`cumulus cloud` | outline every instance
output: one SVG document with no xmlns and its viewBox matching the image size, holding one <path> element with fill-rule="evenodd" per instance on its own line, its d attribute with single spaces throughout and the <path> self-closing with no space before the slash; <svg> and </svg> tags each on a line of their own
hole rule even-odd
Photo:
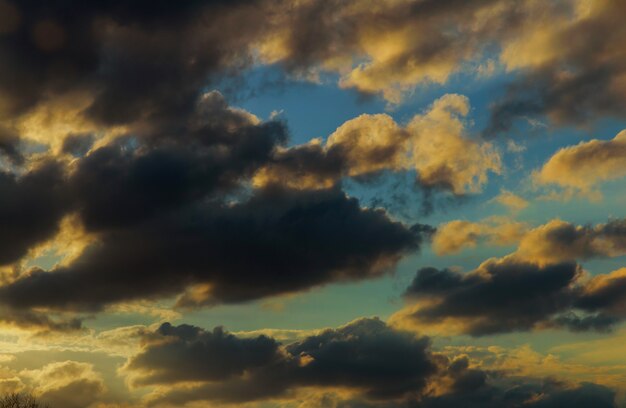
<svg viewBox="0 0 626 408">
<path fill-rule="evenodd" d="M 190 389 L 173 388 L 160 399 L 175 405 L 191 401 L 204 400 L 219 402 L 240 402 L 279 397 L 290 391 L 303 387 L 341 387 L 350 389 L 372 399 L 397 398 L 409 394 L 418 394 L 425 387 L 427 378 L 436 371 L 436 364 L 428 349 L 430 342 L 425 338 L 417 338 L 409 333 L 394 331 L 380 320 L 363 318 L 336 329 L 329 329 L 286 346 L 281 346 L 273 339 L 263 336 L 252 338 L 239 338 L 219 328 L 209 331 L 186 325 L 174 327 L 168 324 L 162 326 L 151 336 L 141 352 L 130 359 L 125 368 L 132 376 L 134 384 L 153 384 L 172 385 L 189 381 L 200 382 L 199 386 Z"/>
<path fill-rule="evenodd" d="M 473 71 L 486 72 L 482 67 L 496 60 L 507 72 L 517 76 L 504 96 L 493 105 L 492 118 L 485 132 L 492 134 L 508 130 L 517 120 L 547 114 L 554 123 L 586 123 L 602 115 L 619 116 L 624 110 L 624 91 L 625 55 L 621 46 L 626 33 L 618 17 L 624 11 L 622 3 L 609 1 L 566 0 L 554 2 L 528 1 L 521 3 L 512 1 L 448 2 L 400 0 L 373 5 L 366 1 L 346 3 L 338 1 L 302 1 L 285 13 L 277 13 L 271 17 L 274 22 L 258 42 L 257 49 L 262 62 L 279 63 L 301 76 L 317 78 L 320 72 L 338 73 L 340 87 L 352 88 L 364 93 L 381 95 L 392 103 L 399 103 L 405 94 L 420 85 L 432 83 L 444 84 L 454 73 Z"/>
<path fill-rule="evenodd" d="M 434 252 L 438 255 L 444 255 L 457 253 L 467 248 L 473 248 L 480 244 L 485 243 L 489 245 L 499 245 L 504 246 L 513 245 L 519 242 L 526 233 L 530 227 L 527 223 L 514 221 L 504 217 L 492 217 L 478 222 L 473 222 L 461 220 L 455 220 L 439 225 L 432 239 L 432 245 Z"/>
<path fill-rule="evenodd" d="M 487 181 L 489 172 L 497 173 L 501 171 L 500 153 L 489 143 L 469 138 L 462 118 L 468 115 L 470 107 L 468 99 L 462 95 L 447 94 L 437 100 L 422 114 L 415 115 L 405 126 L 400 126 L 387 114 L 362 115 L 343 124 L 323 143 L 319 140 L 279 151 L 269 166 L 261 169 L 255 177 L 255 184 L 260 185 L 279 183 L 298 188 L 328 187 L 337 183 L 344 177 L 366 179 L 383 171 L 394 172 L 416 170 L 419 184 L 426 188 L 440 188 L 458 195 L 479 192 Z"/>
<path fill-rule="evenodd" d="M 545 263 L 581 259 L 585 259 L 601 257 L 614 257 L 626 254 L 626 219 L 613 219 L 604 224 L 579 226 L 556 219 L 531 230 L 523 236 L 515 255 L 521 258 Z"/>
<path fill-rule="evenodd" d="M 68 265 L 62 265 L 49 272 L 35 270 L 0 289 L 0 298 L 7 304 L 20 308 L 34 307 L 79 308 L 96 309 L 107 303 L 159 296 L 170 296 L 181 292 L 191 285 L 201 285 L 183 296 L 179 302 L 182 307 L 206 303 L 242 301 L 297 291 L 332 282 L 355 280 L 378 276 L 392 269 L 403 253 L 414 250 L 420 242 L 420 235 L 402 224 L 389 220 L 383 211 L 360 209 L 357 201 L 336 190 L 302 191 L 266 190 L 247 201 L 233 205 L 196 206 L 141 223 L 135 227 L 127 226 L 104 233 L 99 241 Z"/>
<path fill-rule="evenodd" d="M 145 1 L 130 5 L 119 2 L 71 2 L 71 14 L 63 7 L 39 1 L 25 3 L 5 2 L 7 21 L 2 32 L 2 75 L 0 104 L 4 117 L 20 116 L 39 104 L 54 104 L 58 97 L 79 91 L 89 96 L 83 113 L 96 123 L 117 124 L 167 122 L 186 109 L 207 85 L 225 75 L 234 74 L 254 63 L 277 64 L 298 77 L 318 79 L 322 72 L 338 74 L 340 87 L 381 95 L 393 104 L 402 101 L 404 94 L 425 83 L 445 84 L 455 73 L 469 71 L 492 72 L 481 67 L 497 63 L 521 78 L 513 82 L 505 98 L 494 105 L 492 122 L 487 131 L 491 133 L 507 130 L 516 118 L 546 113 L 557 122 L 581 122 L 593 119 L 594 115 L 618 115 L 624 109 L 624 55 L 621 45 L 625 33 L 618 16 L 624 11 L 621 4 L 609 1 L 562 0 L 557 2 L 490 0 L 476 2 L 420 0 L 402 0 L 375 4 L 365 0 L 353 2 L 264 0 L 238 1 L 209 0 L 180 5 L 158 5 L 149 10 Z"/>
<path fill-rule="evenodd" d="M 622 45 L 626 32 L 618 16 L 624 12 L 624 3 L 611 1 L 588 2 L 583 0 L 571 0 L 547 3 L 538 1 L 525 2 L 510 9 L 516 21 L 515 27 L 504 38 L 500 59 L 508 70 L 519 73 L 522 77 L 511 85 L 505 97 L 493 106 L 492 117 L 488 132 L 499 132 L 508 130 L 517 118 L 547 114 L 555 124 L 570 123 L 581 124 L 591 122 L 602 116 L 620 116 L 625 108 L 624 92 L 626 84 L 625 79 L 626 57 Z"/>
<path fill-rule="evenodd" d="M 577 145 L 563 148 L 556 152 L 534 175 L 535 182 L 540 185 L 555 185 L 571 192 L 594 197 L 598 196 L 597 188 L 600 182 L 618 179 L 626 176 L 626 167 L 624 163 L 626 159 L 626 131 L 621 131 L 611 140 L 593 140 L 582 142 Z"/>
<path fill-rule="evenodd" d="M 180 295 L 178 306 L 187 307 L 224 302 L 240 302 L 305 290 L 325 284 L 377 277 L 392 270 L 402 256 L 418 248 L 424 231 L 419 225 L 412 227 L 393 221 L 382 211 L 361 208 L 357 200 L 349 197 L 338 188 L 307 190 L 270 186 L 249 190 L 249 180 L 258 170 L 272 161 L 277 149 L 287 141 L 287 131 L 283 123 L 275 121 L 263 122 L 248 112 L 229 106 L 219 91 L 202 94 L 185 117 L 185 125 L 173 136 L 162 129 L 148 129 L 136 136 L 124 135 L 91 147 L 64 166 L 61 161 L 39 166 L 19 177 L 8 172 L 4 177 L 8 196 L 14 197 L 0 207 L 9 227 L 0 232 L 0 238 L 7 243 L 0 250 L 0 261 L 16 262 L 39 244 L 51 248 L 61 246 L 73 253 L 61 255 L 63 261 L 45 271 L 34 267 L 6 277 L 0 296 L 2 303 L 10 310 L 27 312 L 34 307 L 76 311 L 97 310 L 108 304 L 164 296 Z M 69 214 L 77 228 L 62 227 Z M 72 238 L 71 248 L 60 242 Z"/>
<path fill-rule="evenodd" d="M 475 336 L 552 327 L 565 327 L 574 331 L 585 331 L 590 330 L 607 331 L 624 318 L 623 305 L 626 298 L 623 269 L 604 275 L 598 275 L 589 280 L 578 265 L 570 262 L 541 265 L 509 256 L 501 259 L 490 259 L 482 263 L 477 269 L 465 274 L 445 269 L 421 268 L 405 293 L 410 305 L 393 316 L 391 322 L 401 327 L 413 327 L 421 330 L 430 327 L 444 333 L 465 333 Z"/>
<path fill-rule="evenodd" d="M 539 267 L 530 263 L 519 263 L 504 259 L 505 260 L 488 260 L 475 270 L 467 274 L 431 268 L 420 269 L 405 295 L 416 300 L 416 304 L 399 313 L 396 319 L 400 322 L 434 324 L 442 325 L 445 331 L 449 325 L 450 331 L 481 335 L 512 331 L 529 330 L 539 323 L 571 305 L 572 286 L 582 271 L 574 264 L 561 264 Z"/>
<path fill-rule="evenodd" d="M 482 407 L 517 406 L 523 403 L 538 407 L 574 403 L 585 404 L 592 400 L 600 406 L 613 407 L 615 403 L 615 392 L 602 385 L 546 380 L 519 370 L 517 377 L 504 374 L 511 368 L 491 362 L 481 366 L 480 360 L 470 359 L 466 354 L 436 353 L 431 350 L 429 339 L 396 329 L 375 318 L 362 318 L 335 329 L 328 329 L 283 346 L 267 336 L 240 338 L 219 328 L 209 331 L 187 325 L 173 326 L 167 323 L 146 336 L 143 348 L 129 359 L 123 370 L 135 386 L 149 385 L 158 386 L 158 392 L 149 396 L 148 405 L 178 406 L 192 402 L 220 404 L 269 401 L 290 407 L 297 401 L 309 401 L 302 406 L 375 407 L 379 408 L 397 406 L 451 407 L 460 405 Z M 491 371 L 488 364 L 498 368 Z"/>
<path fill-rule="evenodd" d="M 625 238 L 626 234 L 626 224 L 624 219 L 613 219 L 604 224 L 590 225 L 577 225 L 557 219 L 552 220 L 542 225 L 533 228 L 529 224 L 512 220 L 504 217 L 491 217 L 478 222 L 455 220 L 447 222 L 437 227 L 432 239 L 433 250 L 439 255 L 452 254 L 482 244 L 497 246 L 517 245 L 517 249 L 509 256 L 513 258 L 543 264 L 595 258 L 617 257 L 626 254 Z"/>
</svg>

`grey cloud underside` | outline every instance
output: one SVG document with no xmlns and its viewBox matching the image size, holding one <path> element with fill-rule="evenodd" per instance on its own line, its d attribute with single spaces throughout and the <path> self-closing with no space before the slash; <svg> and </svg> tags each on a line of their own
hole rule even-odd
<svg viewBox="0 0 626 408">
<path fill-rule="evenodd" d="M 363 318 L 336 329 L 330 329 L 285 346 L 268 337 L 239 338 L 219 328 L 209 331 L 187 325 L 173 326 L 167 323 L 146 338 L 147 344 L 140 353 L 130 358 L 124 369 L 133 376 L 136 385 L 160 384 L 174 387 L 152 403 L 164 402 L 182 404 L 192 401 L 205 401 L 219 403 L 258 401 L 290 397 L 302 387 L 315 387 L 319 393 L 329 392 L 322 401 L 341 407 L 453 407 L 457 406 L 480 407 L 506 407 L 529 406 L 533 407 L 584 406 L 592 401 L 595 407 L 615 407 L 615 393 L 606 387 L 588 383 L 569 388 L 558 382 L 539 378 L 509 378 L 505 374 L 470 367 L 467 357 L 450 358 L 431 352 L 429 339 L 393 329 L 376 318 Z M 338 387 L 353 390 L 351 397 L 339 398 L 329 391 Z M 427 385 L 432 382 L 448 385 L 438 394 L 431 393 Z M 200 384 L 191 388 L 176 388 L 176 384 L 192 381 Z"/>
<path fill-rule="evenodd" d="M 582 270 L 576 263 L 570 262 L 540 266 L 527 262 L 506 259 L 499 262 L 489 262 L 475 271 L 463 274 L 446 269 L 424 268 L 419 270 L 411 285 L 406 290 L 405 297 L 410 300 L 424 300 L 428 302 L 407 318 L 430 323 L 447 318 L 453 318 L 465 323 L 465 332 L 477 336 L 507 332 L 532 330 L 537 327 L 564 327 L 574 331 L 607 331 L 625 318 L 621 305 L 626 301 L 626 278 L 619 276 L 609 279 L 607 284 L 595 286 L 581 279 Z"/>
</svg>

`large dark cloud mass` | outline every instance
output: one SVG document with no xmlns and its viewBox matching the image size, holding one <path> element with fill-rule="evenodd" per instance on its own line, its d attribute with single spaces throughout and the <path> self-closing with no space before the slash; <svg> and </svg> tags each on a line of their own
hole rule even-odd
<svg viewBox="0 0 626 408">
<path fill-rule="evenodd" d="M 409 309 L 404 319 L 430 324 L 448 320 L 451 325 L 460 324 L 462 332 L 477 335 L 530 330 L 534 328 L 563 326 L 575 331 L 596 330 L 605 331 L 624 318 L 623 305 L 626 300 L 626 289 L 623 269 L 604 275 L 599 275 L 589 280 L 584 279 L 581 268 L 577 264 L 570 262 L 541 266 L 531 262 L 505 258 L 501 260 L 488 260 L 474 271 L 464 274 L 445 269 L 421 268 L 404 295 L 419 305 L 413 310 Z"/>
<path fill-rule="evenodd" d="M 381 211 L 360 209 L 357 201 L 336 190 L 309 192 L 269 190 L 260 192 L 242 204 L 210 204 L 188 207 L 103 233 L 99 241 L 69 266 L 61 266 L 50 272 L 35 271 L 0 289 L 0 297 L 5 303 L 18 307 L 47 306 L 61 308 L 96 308 L 110 302 L 178 294 L 191 284 L 208 284 L 201 293 L 189 294 L 180 299 L 180 305 L 242 301 L 301 290 L 333 281 L 346 281 L 378 276 L 390 269 L 404 252 L 414 249 L 419 241 L 419 236 L 398 223 L 391 222 Z"/>
<path fill-rule="evenodd" d="M 593 384 L 570 386 L 550 380 L 509 378 L 504 374 L 471 367 L 466 356 L 451 359 L 431 351 L 429 339 L 394 329 L 375 318 L 363 318 L 336 329 L 330 329 L 284 346 L 265 336 L 241 338 L 225 332 L 221 327 L 209 332 L 190 325 L 171 326 L 168 322 L 146 338 L 146 344 L 138 354 L 130 358 L 124 369 L 136 386 L 157 385 L 169 387 L 168 391 L 152 402 L 180 405 L 193 401 L 225 403 L 291 398 L 305 388 L 322 394 L 339 388 L 352 391 L 347 398 L 323 396 L 319 406 L 362 407 L 509 407 L 528 406 L 532 407 L 585 406 L 592 401 L 595 407 L 614 407 L 615 393 L 605 387 Z M 197 385 L 191 387 L 182 386 L 191 381 Z M 433 390 L 429 385 L 437 383 Z"/>
<path fill-rule="evenodd" d="M 253 174 L 276 158 L 278 148 L 286 145 L 289 134 L 283 122 L 272 120 L 263 122 L 247 112 L 230 107 L 220 93 L 205 91 L 213 81 L 251 63 L 253 43 L 269 31 L 272 1 L 195 1 L 178 4 L 169 2 L 3 2 L 5 13 L 0 39 L 0 90 L 2 114 L 10 126 L 0 134 L 0 152 L 15 164 L 26 163 L 14 172 L 7 170 L 0 179 L 0 194 L 11 198 L 0 203 L 0 219 L 7 220 L 0 236 L 0 264 L 17 263 L 33 246 L 53 237 L 63 217 L 77 213 L 81 226 L 95 239 L 77 258 L 48 270 L 33 268 L 0 288 L 0 303 L 16 311 L 38 307 L 77 311 L 96 310 L 114 302 L 179 295 L 178 305 L 186 307 L 223 302 L 239 302 L 304 290 L 328 283 L 376 277 L 392 269 L 402 255 L 419 248 L 423 228 L 394 223 L 383 211 L 361 208 L 357 200 L 348 197 L 337 187 L 312 190 L 295 190 L 270 184 L 251 189 Z M 19 131 L 11 125 L 38 106 L 54 106 L 72 91 L 88 95 L 88 104 L 79 116 L 95 126 L 96 132 L 68 134 L 49 164 L 36 164 L 40 156 L 21 157 Z M 110 138 L 102 136 L 116 126 L 117 132 Z"/>
<path fill-rule="evenodd" d="M 424 228 L 412 228 L 390 220 L 382 210 L 362 209 L 357 200 L 346 196 L 338 187 L 318 190 L 295 190 L 273 185 L 251 190 L 248 186 L 252 175 L 270 161 L 278 147 L 284 145 L 288 137 L 286 126 L 280 121 L 262 122 L 247 112 L 229 107 L 219 92 L 208 92 L 198 97 L 188 111 L 179 114 L 179 121 L 165 120 L 166 127 L 139 126 L 136 132 L 122 135 L 101 146 L 92 148 L 91 135 L 70 135 L 63 141 L 63 150 L 74 158 L 69 167 L 55 162 L 38 166 L 19 177 L 7 172 L 0 180 L 0 187 L 11 199 L 0 204 L 0 217 L 6 217 L 6 228 L 1 232 L 0 263 L 16 262 L 35 244 L 52 237 L 63 215 L 77 213 L 86 231 L 97 238 L 76 260 L 48 271 L 34 269 L 0 288 L 0 302 L 16 310 L 43 307 L 74 311 L 97 310 L 105 305 L 123 301 L 179 295 L 179 305 L 187 307 L 224 302 L 239 302 L 304 290 L 328 283 L 373 278 L 392 270 L 401 256 L 418 248 Z"/>
<path fill-rule="evenodd" d="M 155 339 L 127 364 L 126 369 L 138 375 L 136 381 L 140 384 L 174 384 L 186 381 L 200 381 L 208 384 L 189 391 L 175 391 L 166 397 L 170 402 L 181 403 L 191 400 L 213 400 L 227 402 L 244 401 L 281 396 L 293 389 L 309 386 L 329 387 L 338 386 L 360 390 L 373 399 L 400 397 L 408 393 L 417 393 L 424 388 L 427 378 L 436 371 L 436 364 L 428 350 L 429 342 L 426 338 L 417 339 L 410 333 L 395 332 L 378 319 L 362 319 L 335 330 L 330 329 L 285 347 L 280 346 L 273 340 L 264 336 L 248 339 L 240 339 L 219 329 L 208 332 L 192 326 L 161 326 Z"/>
</svg>

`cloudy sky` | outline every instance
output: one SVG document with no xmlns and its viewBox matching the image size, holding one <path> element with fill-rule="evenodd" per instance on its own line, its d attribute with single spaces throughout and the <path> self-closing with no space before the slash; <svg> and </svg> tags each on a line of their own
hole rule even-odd
<svg viewBox="0 0 626 408">
<path fill-rule="evenodd" d="M 28 391 L 54 408 L 249 407 L 269 408 L 514 407 L 626 407 L 626 90 L 626 0 L 206 0 L 172 1 L 0 0 L 0 394 Z"/>
</svg>

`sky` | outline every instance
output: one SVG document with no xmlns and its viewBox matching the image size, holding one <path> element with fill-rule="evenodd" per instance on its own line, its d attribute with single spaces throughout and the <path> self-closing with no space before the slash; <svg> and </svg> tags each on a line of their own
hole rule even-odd
<svg viewBox="0 0 626 408">
<path fill-rule="evenodd" d="M 626 407 L 626 89 L 625 0 L 386 0 L 202 0 L 176 1 L 0 0 L 0 395 L 27 393 L 54 408 L 251 407 L 270 408 Z"/>
</svg>

